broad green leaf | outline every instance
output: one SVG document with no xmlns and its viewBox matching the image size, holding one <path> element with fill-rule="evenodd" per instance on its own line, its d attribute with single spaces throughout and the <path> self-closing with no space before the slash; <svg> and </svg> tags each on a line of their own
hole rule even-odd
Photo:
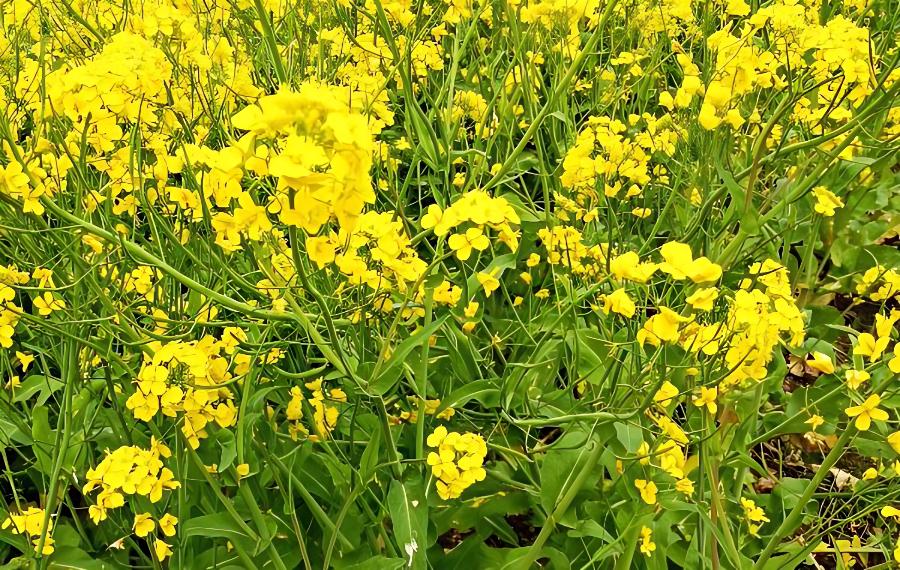
<svg viewBox="0 0 900 570">
<path fill-rule="evenodd" d="M 38 405 L 43 405 L 51 394 L 59 390 L 64 387 L 64 383 L 56 379 L 47 377 L 42 375 L 31 375 L 24 380 L 20 386 L 15 389 L 13 401 L 18 402 L 24 402 L 39 392 L 42 392 L 38 400 Z"/>
<path fill-rule="evenodd" d="M 427 567 L 426 557 L 425 553 L 428 547 L 427 529 L 428 525 L 428 509 L 423 486 L 420 480 L 413 479 L 403 483 L 394 479 L 391 485 L 387 498 L 387 504 L 391 519 L 395 540 L 402 553 L 407 557 L 407 567 L 413 569 L 423 569 Z"/>
</svg>

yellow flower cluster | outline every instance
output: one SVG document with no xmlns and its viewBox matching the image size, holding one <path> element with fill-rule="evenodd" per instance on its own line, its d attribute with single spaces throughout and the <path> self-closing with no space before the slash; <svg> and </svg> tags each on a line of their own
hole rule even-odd
<svg viewBox="0 0 900 570">
<path fill-rule="evenodd" d="M 490 228 L 497 232 L 497 239 L 509 247 L 510 251 L 516 251 L 518 247 L 520 218 L 509 202 L 502 197 L 491 197 L 486 191 L 476 190 L 464 194 L 443 211 L 437 204 L 430 205 L 421 220 L 422 229 L 431 230 L 438 236 L 442 237 L 453 231 L 448 240 L 448 244 L 458 259 L 464 261 L 470 258 L 473 252 L 487 250 L 490 246 L 490 241 L 484 230 Z M 464 225 L 468 226 L 463 232 L 460 227 Z"/>
<path fill-rule="evenodd" d="M 617 13 L 625 17 L 634 29 L 639 31 L 643 43 L 652 40 L 656 34 L 665 34 L 675 37 L 685 36 L 689 38 L 696 36 L 699 30 L 694 13 L 692 0 L 642 0 L 629 7 L 622 6 L 617 8 Z"/>
<path fill-rule="evenodd" d="M 99 487 L 100 492 L 97 496 L 96 503 L 89 508 L 89 516 L 96 525 L 107 519 L 109 510 L 118 508 L 125 505 L 125 495 L 138 495 L 147 497 L 153 503 L 160 502 L 164 491 L 178 488 L 182 484 L 175 480 L 172 471 L 164 466 L 162 459 L 170 457 L 172 453 L 165 444 L 152 439 L 148 450 L 135 446 L 123 446 L 108 454 L 96 468 L 90 468 L 86 474 L 87 483 L 83 486 L 83 493 L 87 495 Z"/>
<path fill-rule="evenodd" d="M 547 261 L 552 265 L 561 265 L 568 268 L 573 274 L 587 278 L 598 276 L 605 267 L 607 252 L 606 244 L 600 244 L 588 247 L 584 243 L 582 233 L 574 227 L 568 226 L 556 226 L 552 228 L 541 228 L 538 232 L 538 236 L 547 252 Z"/>
<path fill-rule="evenodd" d="M 474 91 L 466 90 L 459 90 L 454 93 L 453 109 L 452 116 L 453 120 L 460 121 L 467 119 L 471 120 L 474 124 L 475 134 L 479 138 L 491 135 L 494 128 L 496 128 L 497 122 L 496 118 L 489 122 L 489 110 L 487 102 L 484 97 Z"/>
<path fill-rule="evenodd" d="M 289 431 L 292 439 L 297 439 L 298 435 L 306 436 L 312 441 L 317 441 L 323 438 L 327 438 L 336 425 L 339 415 L 338 408 L 330 404 L 334 402 L 343 403 L 347 401 L 346 393 L 341 388 L 332 388 L 327 390 L 322 386 L 323 380 L 319 379 L 305 384 L 306 389 L 312 393 L 310 397 L 305 396 L 299 385 L 292 387 L 290 391 L 291 396 L 286 409 L 286 417 L 289 423 Z M 310 434 L 308 429 L 303 425 L 304 411 L 304 401 L 311 407 L 313 421 L 314 433 Z"/>
<path fill-rule="evenodd" d="M 426 439 L 427 446 L 437 449 L 427 455 L 427 463 L 432 469 L 433 476 L 437 479 L 436 486 L 439 496 L 445 500 L 458 498 L 464 490 L 476 482 L 483 480 L 486 475 L 483 465 L 487 450 L 486 442 L 481 435 L 470 433 L 449 432 L 444 426 L 439 426 Z"/>
<path fill-rule="evenodd" d="M 351 285 L 365 285 L 374 291 L 397 290 L 400 294 L 405 293 L 409 285 L 419 280 L 427 266 L 413 248 L 402 221 L 392 212 L 380 212 L 370 211 L 361 215 L 352 229 L 341 228 L 336 236 L 307 238 L 307 251 L 311 259 L 321 267 L 333 261 L 340 271 L 347 276 Z"/>
<path fill-rule="evenodd" d="M 439 419 L 448 420 L 452 418 L 456 413 L 453 408 L 446 408 L 439 413 L 437 411 L 441 404 L 441 399 L 421 399 L 410 396 L 407 398 L 411 411 L 401 410 L 397 416 L 391 416 L 391 422 L 395 424 L 399 424 L 403 422 L 415 423 L 418 418 L 418 403 L 423 401 L 425 415 L 430 416 L 434 416 Z"/>
<path fill-rule="evenodd" d="M 342 84 L 354 89 L 354 98 L 369 115 L 369 124 L 373 134 L 380 133 L 384 127 L 394 125 L 394 116 L 387 86 L 401 86 L 403 79 L 393 53 L 386 42 L 381 39 L 379 31 L 368 20 L 361 22 L 353 35 L 348 35 L 346 27 L 341 25 L 321 30 L 320 43 L 326 55 L 336 68 L 336 77 Z M 417 82 L 427 82 L 430 71 L 444 69 L 443 49 L 440 42 L 441 32 L 434 28 L 431 39 L 425 34 L 406 35 L 407 27 L 416 15 L 411 9 L 413 5 L 406 0 L 394 0 L 380 3 L 394 30 L 393 38 L 399 54 L 403 54 L 405 65 L 409 64 Z M 366 9 L 373 13 L 378 9 L 372 0 L 366 0 Z"/>
<path fill-rule="evenodd" d="M 736 36 L 729 28 L 721 29 L 707 38 L 707 45 L 715 57 L 715 71 L 706 89 L 698 121 L 704 128 L 713 129 L 726 120 L 734 129 L 746 122 L 739 109 L 741 100 L 755 88 L 782 88 L 787 84 L 782 73 L 789 69 L 808 68 L 816 81 L 824 83 L 814 108 L 811 101 L 804 98 L 794 118 L 824 132 L 823 116 L 842 122 L 850 118 L 849 109 L 839 109 L 835 113 L 833 102 L 846 98 L 852 104 L 857 104 L 872 92 L 868 31 L 841 14 L 822 24 L 816 3 L 803 4 L 794 0 L 782 0 L 760 8 L 750 16 L 750 7 L 742 0 L 728 2 L 728 14 L 736 16 L 749 16 Z M 756 40 L 760 34 L 769 37 L 768 49 Z M 827 81 L 837 72 L 842 72 L 842 82 Z"/>
<path fill-rule="evenodd" d="M 26 285 L 32 280 L 36 289 L 56 289 L 52 270 L 39 267 L 34 269 L 31 275 L 26 272 L 19 271 L 14 265 L 6 267 L 0 267 L 0 348 L 11 348 L 15 329 L 21 317 L 23 309 L 16 304 L 16 288 Z M 42 293 L 38 293 L 31 299 L 33 310 L 36 314 L 42 317 L 47 317 L 58 311 L 66 310 L 67 306 L 65 300 L 52 291 L 47 290 Z"/>
<path fill-rule="evenodd" d="M 651 181 L 651 158 L 656 151 L 667 156 L 673 155 L 681 136 L 667 115 L 658 119 L 648 114 L 632 117 L 629 125 L 606 116 L 590 117 L 563 159 L 563 171 L 560 180 L 564 188 L 570 191 L 575 204 L 569 205 L 563 200 L 556 214 L 567 221 L 566 211 L 570 211 L 580 220 L 589 215 L 602 201 L 597 191 L 598 186 L 603 188 L 603 194 L 610 198 L 629 198 L 642 195 L 645 186 Z"/>
<path fill-rule="evenodd" d="M 228 388 L 221 385 L 231 379 L 231 374 L 228 370 L 229 361 L 218 354 L 224 346 L 208 336 L 197 342 L 175 341 L 159 346 L 152 356 L 146 358 L 136 380 L 136 391 L 128 398 L 126 405 L 138 420 L 150 422 L 158 412 L 173 418 L 182 413 L 181 429 L 189 444 L 195 449 L 199 446 L 199 441 L 207 436 L 206 428 L 212 421 L 224 428 L 233 425 L 236 420 L 237 410 L 233 401 L 234 396 Z"/>
<path fill-rule="evenodd" d="M 754 536 L 758 536 L 758 531 L 762 524 L 769 521 L 762 508 L 757 506 L 753 500 L 742 497 L 740 500 L 745 519 L 748 525 L 750 534 Z"/>
<path fill-rule="evenodd" d="M 676 61 L 680 67 L 683 75 L 682 81 L 674 96 L 667 91 L 663 91 L 659 97 L 659 104 L 670 111 L 674 108 L 683 109 L 689 107 L 696 95 L 703 93 L 703 84 L 700 78 L 700 69 L 693 61 L 689 54 L 681 53 L 676 53 Z"/>
<path fill-rule="evenodd" d="M 578 33 L 578 26 L 584 21 L 589 27 L 597 23 L 599 4 L 590 0 L 528 0 L 521 3 L 522 7 L 520 16 L 523 23 L 537 23 L 548 28 L 559 26 L 565 28 L 565 31 L 573 30 L 574 33 Z"/>
<path fill-rule="evenodd" d="M 140 513 L 135 515 L 134 522 L 132 527 L 136 536 L 143 538 L 147 537 L 157 528 L 157 522 L 150 513 Z M 175 536 L 178 519 L 173 515 L 167 513 L 158 519 L 158 525 L 161 532 L 167 537 Z M 153 537 L 152 541 L 155 555 L 160 562 L 165 560 L 172 552 L 170 545 L 166 543 L 158 537 Z"/>
<path fill-rule="evenodd" d="M 47 75 L 47 94 L 50 104 L 49 111 L 63 115 L 74 122 L 73 132 L 83 134 L 86 127 L 90 133 L 98 136 L 93 140 L 89 134 L 87 139 L 99 149 L 108 150 L 105 146 L 119 141 L 123 136 L 117 125 L 121 121 L 135 123 L 152 121 L 158 108 L 167 101 L 166 82 L 171 79 L 172 67 L 163 52 L 142 36 L 128 32 L 121 32 L 111 37 L 98 55 L 83 65 L 56 70 Z M 41 99 L 33 99 L 32 104 L 39 104 Z"/>
<path fill-rule="evenodd" d="M 647 319 L 637 334 L 638 342 L 658 346 L 663 343 L 678 343 L 687 351 L 712 356 L 724 351 L 724 363 L 728 373 L 719 388 L 727 388 L 749 380 L 763 380 L 776 348 L 786 335 L 790 346 L 800 346 L 806 333 L 804 318 L 792 295 L 787 269 L 774 260 L 752 264 L 749 270 L 750 277 L 743 280 L 740 288 L 730 300 L 728 313 L 723 321 L 704 322 L 695 315 L 683 316 L 664 306 L 657 307 L 658 312 Z M 666 255 L 667 261 L 659 266 L 675 278 L 689 277 L 700 282 L 719 278 L 722 269 L 702 257 L 687 264 L 671 262 L 687 260 L 687 256 Z M 687 301 L 697 310 L 710 311 L 719 294 L 715 288 L 698 289 Z"/>
<path fill-rule="evenodd" d="M 242 144 L 245 156 L 255 157 L 258 143 L 265 142 L 269 153 L 267 174 L 278 179 L 276 194 L 267 209 L 276 214 L 282 223 L 303 228 L 310 233 L 315 233 L 333 217 L 344 230 L 352 230 L 365 205 L 374 203 L 375 195 L 369 173 L 375 146 L 365 115 L 357 112 L 347 104 L 351 94 L 349 89 L 310 82 L 301 85 L 297 92 L 284 88 L 274 95 L 264 96 L 232 117 L 232 126 L 250 133 Z M 223 240 L 234 246 L 234 228 Z M 237 223 L 229 217 L 221 217 L 222 222 Z M 236 230 L 243 233 L 246 227 L 238 223 Z"/>
<path fill-rule="evenodd" d="M 900 298 L 900 272 L 892 268 L 886 268 L 880 265 L 876 265 L 865 271 L 856 287 L 856 292 L 860 295 L 864 295 L 874 302 L 879 302 L 888 300 L 892 298 Z"/>
<path fill-rule="evenodd" d="M 654 395 L 655 408 L 647 411 L 647 417 L 660 429 L 660 433 L 652 445 L 643 440 L 637 450 L 640 465 L 656 468 L 675 480 L 675 490 L 687 496 L 693 495 L 694 490 L 692 481 L 687 477 L 688 467 L 687 451 L 689 442 L 688 436 L 676 421 L 669 416 L 680 394 L 679 389 L 669 381 L 665 381 Z M 658 488 L 652 480 L 637 479 L 634 483 L 645 503 L 655 504 Z"/>
<path fill-rule="evenodd" d="M 53 528 L 53 519 L 48 519 L 45 539 L 42 548 L 40 544 L 40 539 L 43 534 L 45 515 L 45 510 L 37 507 L 28 507 L 24 511 L 18 512 L 10 512 L 0 527 L 4 529 L 10 528 L 14 534 L 24 534 L 30 537 L 36 553 L 39 547 L 41 547 L 40 554 L 49 555 L 54 552 L 54 540 L 51 535 Z"/>
<path fill-rule="evenodd" d="M 12 340 L 15 333 L 15 328 L 20 318 L 21 310 L 14 302 L 15 296 L 15 292 L 13 288 L 6 284 L 0 282 L 0 317 L 0 347 L 7 349 L 13 346 Z"/>
<path fill-rule="evenodd" d="M 728 337 L 724 345 L 726 366 L 730 372 L 721 385 L 727 387 L 749 380 L 761 380 L 765 378 L 767 368 L 781 339 L 786 336 L 789 345 L 795 347 L 800 346 L 805 338 L 805 320 L 793 297 L 787 269 L 774 260 L 768 259 L 760 263 L 754 263 L 749 270 L 750 277 L 741 283 L 741 288 L 735 295 L 725 322 Z"/>
</svg>

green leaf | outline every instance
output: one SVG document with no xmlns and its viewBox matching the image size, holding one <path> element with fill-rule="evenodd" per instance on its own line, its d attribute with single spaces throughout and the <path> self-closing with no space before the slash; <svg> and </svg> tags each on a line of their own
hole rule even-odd
<svg viewBox="0 0 900 570">
<path fill-rule="evenodd" d="M 31 435 L 23 431 L 14 423 L 5 417 L 5 413 L 0 410 L 0 446 L 5 447 L 11 446 L 14 442 L 23 445 L 32 445 L 34 441 Z"/>
<path fill-rule="evenodd" d="M 361 457 L 359 470 L 360 476 L 365 483 L 374 473 L 379 463 L 379 457 L 380 445 L 382 438 L 374 434 L 370 439 L 363 452 Z"/>
<path fill-rule="evenodd" d="M 53 467 L 53 461 L 51 454 L 55 445 L 55 433 L 49 423 L 49 409 L 44 406 L 36 406 L 32 412 L 32 436 L 34 440 L 34 444 L 32 448 L 34 451 L 38 469 L 45 474 L 50 474 Z"/>
<path fill-rule="evenodd" d="M 547 453 L 541 464 L 540 472 L 541 478 L 540 494 L 541 498 L 541 505 L 546 513 L 552 513 L 559 502 L 576 477 L 579 463 L 586 455 L 585 450 L 589 447 L 586 443 L 580 450 L 567 449 L 563 450 L 552 450 Z M 573 526 L 578 523 L 565 515 L 561 518 L 560 523 L 569 526 Z M 573 512 L 571 506 L 567 512 Z"/>
<path fill-rule="evenodd" d="M 400 550 L 408 559 L 407 567 L 413 569 L 423 569 L 427 567 L 426 550 L 428 546 L 427 541 L 428 509 L 423 486 L 420 480 L 415 479 L 402 483 L 394 479 L 387 497 L 387 503 L 393 527 L 393 532 Z"/>
<path fill-rule="evenodd" d="M 441 404 L 436 413 L 439 413 L 448 408 L 455 408 L 463 405 L 472 400 L 476 400 L 484 407 L 496 407 L 499 403 L 499 390 L 493 380 L 482 379 L 471 382 L 460 388 L 454 391 L 446 398 L 442 399 Z"/>
<path fill-rule="evenodd" d="M 382 395 L 388 392 L 399 378 L 411 352 L 416 348 L 421 346 L 428 341 L 429 337 L 441 327 L 449 315 L 445 315 L 419 330 L 401 342 L 393 352 L 378 377 L 370 383 L 370 387 L 375 394 Z"/>
<path fill-rule="evenodd" d="M 113 566 L 103 561 L 94 559 L 86 552 L 78 548 L 70 546 L 64 546 L 56 548 L 48 563 L 48 569 L 65 570 L 104 570 L 113 568 Z"/>
<path fill-rule="evenodd" d="M 334 567 L 338 570 L 398 570 L 406 565 L 406 561 L 399 558 L 391 558 L 383 556 L 375 556 L 362 562 L 344 566 L 335 561 Z"/>
<path fill-rule="evenodd" d="M 193 537 L 214 538 L 219 538 L 234 542 L 239 541 L 246 544 L 253 544 L 257 542 L 250 537 L 225 513 L 217 513 L 188 519 L 179 525 L 179 534 L 183 541 Z"/>
<path fill-rule="evenodd" d="M 731 196 L 732 201 L 729 210 L 734 209 L 743 209 L 746 197 L 746 190 L 739 185 L 731 173 L 726 170 L 721 162 L 714 161 L 716 169 L 726 188 Z M 758 210 L 754 208 L 750 208 L 750 212 L 742 215 L 741 222 L 742 228 L 751 235 L 755 235 L 759 230 L 759 215 Z"/>
<path fill-rule="evenodd" d="M 215 436 L 215 441 L 221 449 L 221 452 L 217 467 L 220 472 L 223 471 L 232 465 L 237 456 L 236 440 L 233 432 L 226 430 L 219 430 Z"/>
<path fill-rule="evenodd" d="M 643 442 L 643 430 L 638 426 L 621 422 L 615 422 L 614 426 L 617 434 L 617 438 L 624 446 L 628 452 L 635 453 Z"/>
<path fill-rule="evenodd" d="M 14 402 L 24 402 L 40 391 L 41 393 L 38 399 L 38 405 L 43 405 L 50 396 L 55 392 L 64 387 L 64 383 L 59 380 L 40 375 L 31 375 L 25 379 L 19 387 L 15 391 Z"/>
</svg>

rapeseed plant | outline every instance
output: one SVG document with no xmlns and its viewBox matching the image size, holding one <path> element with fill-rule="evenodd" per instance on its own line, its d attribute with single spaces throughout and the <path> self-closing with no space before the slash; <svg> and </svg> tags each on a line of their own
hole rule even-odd
<svg viewBox="0 0 900 570">
<path fill-rule="evenodd" d="M 0 286 L 0 460 L 3 466 L 0 559 L 29 567 L 315 568 L 710 568 L 885 567 L 900 560 L 900 436 L 896 382 L 900 369 L 900 285 L 898 160 L 900 63 L 896 6 L 884 0 L 627 0 L 244 0 L 195 3 L 178 0 L 0 2 Z"/>
</svg>

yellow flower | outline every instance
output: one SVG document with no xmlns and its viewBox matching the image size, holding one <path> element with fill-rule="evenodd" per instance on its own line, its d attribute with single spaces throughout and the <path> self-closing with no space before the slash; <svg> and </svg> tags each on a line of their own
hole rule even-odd
<svg viewBox="0 0 900 570">
<path fill-rule="evenodd" d="M 891 338 L 887 336 L 876 339 L 871 333 L 863 333 L 858 336 L 856 345 L 853 350 L 854 355 L 868 356 L 870 361 L 873 362 L 880 358 L 886 349 Z"/>
<path fill-rule="evenodd" d="M 823 353 L 816 351 L 812 353 L 813 359 L 804 361 L 807 366 L 824 374 L 830 374 L 835 371 L 835 367 L 830 357 Z"/>
<path fill-rule="evenodd" d="M 157 560 L 161 562 L 163 561 L 172 554 L 172 551 L 170 545 L 156 538 L 154 546 L 154 550 Z"/>
<path fill-rule="evenodd" d="M 844 206 L 844 202 L 824 186 L 818 186 L 813 189 L 813 193 L 816 199 L 816 203 L 814 207 L 815 211 L 826 217 L 831 217 L 835 215 L 835 209 L 840 208 Z"/>
<path fill-rule="evenodd" d="M 647 218 L 652 214 L 653 210 L 649 208 L 634 208 L 631 213 L 635 216 L 639 218 Z"/>
<path fill-rule="evenodd" d="M 449 246 L 459 260 L 464 261 L 469 259 L 473 251 L 485 251 L 490 245 L 488 238 L 484 235 L 481 228 L 476 227 L 468 229 L 463 235 L 458 233 L 451 235 L 448 241 Z"/>
<path fill-rule="evenodd" d="M 659 404 L 665 407 L 672 403 L 673 400 L 680 392 L 676 386 L 666 379 L 654 395 L 654 401 Z"/>
<path fill-rule="evenodd" d="M 900 374 L 900 342 L 895 344 L 893 351 L 894 356 L 888 361 L 888 366 L 891 371 L 896 374 Z"/>
<path fill-rule="evenodd" d="M 649 505 L 654 505 L 657 501 L 656 494 L 657 496 L 657 487 L 654 482 L 641 479 L 637 479 L 634 483 L 636 488 L 639 490 L 642 500 Z"/>
<path fill-rule="evenodd" d="M 693 403 L 700 408 L 706 407 L 710 414 L 715 415 L 717 411 L 717 407 L 716 400 L 718 395 L 718 391 L 717 387 L 708 388 L 706 387 L 700 387 L 700 395 L 693 397 Z"/>
<path fill-rule="evenodd" d="M 493 292 L 499 288 L 500 284 L 499 280 L 494 275 L 493 271 L 490 273 L 479 272 L 475 275 L 477 279 L 482 286 L 486 296 L 490 297 Z"/>
<path fill-rule="evenodd" d="M 820 426 L 824 424 L 824 419 L 821 415 L 813 414 L 809 419 L 804 422 L 809 424 L 812 431 L 816 431 Z"/>
<path fill-rule="evenodd" d="M 887 437 L 887 441 L 892 448 L 896 452 L 894 453 L 900 454 L 900 431 L 895 431 Z"/>
<path fill-rule="evenodd" d="M 30 365 L 35 359 L 33 355 L 17 351 L 16 350 L 15 354 L 18 360 L 23 372 L 27 372 L 27 370 Z"/>
<path fill-rule="evenodd" d="M 691 480 L 686 478 L 682 478 L 677 481 L 675 485 L 675 490 L 689 497 L 693 494 L 694 490 L 693 484 Z"/>
<path fill-rule="evenodd" d="M 855 427 L 861 431 L 866 431 L 870 428 L 872 420 L 880 421 L 884 421 L 888 420 L 889 416 L 887 412 L 878 408 L 881 401 L 880 395 L 874 394 L 868 397 L 861 405 L 849 407 L 844 412 L 851 418 L 855 417 Z"/>
<path fill-rule="evenodd" d="M 320 268 L 334 261 L 336 256 L 336 249 L 335 244 L 327 237 L 313 236 L 306 239 L 306 248 L 309 258 Z"/>
<path fill-rule="evenodd" d="M 686 302 L 696 310 L 709 311 L 713 309 L 714 303 L 718 296 L 718 289 L 714 287 L 708 288 L 701 288 L 688 297 L 687 297 Z"/>
<path fill-rule="evenodd" d="M 868 380 L 870 376 L 869 372 L 852 369 L 845 371 L 846 383 L 850 389 L 855 390 L 859 388 L 861 384 Z"/>
<path fill-rule="evenodd" d="M 687 272 L 693 260 L 693 255 L 690 246 L 686 244 L 674 241 L 665 243 L 661 248 L 660 252 L 665 261 L 659 265 L 660 270 L 670 275 L 673 279 L 682 280 L 687 277 Z"/>
<path fill-rule="evenodd" d="M 893 309 L 888 316 L 880 314 L 875 316 L 875 332 L 877 337 L 888 337 L 893 329 L 894 325 L 900 318 L 900 310 Z"/>
<path fill-rule="evenodd" d="M 159 526 L 164 535 L 170 537 L 175 535 L 176 531 L 176 526 L 179 520 L 175 516 L 167 513 L 162 516 L 159 520 Z"/>
<path fill-rule="evenodd" d="M 603 296 L 603 304 L 602 309 L 605 315 L 611 311 L 629 318 L 635 315 L 636 308 L 635 304 L 623 288 L 619 288 L 612 293 L 608 295 Z"/>
<path fill-rule="evenodd" d="M 245 463 L 240 463 L 235 468 L 237 475 L 241 478 L 247 477 L 250 472 L 250 468 L 249 464 Z"/>
<path fill-rule="evenodd" d="M 133 527 L 135 534 L 139 537 L 145 537 L 155 529 L 156 524 L 149 513 L 144 513 L 135 515 Z"/>
<path fill-rule="evenodd" d="M 674 99 L 671 94 L 667 91 L 663 91 L 659 96 L 658 100 L 658 104 L 666 109 L 671 111 L 674 107 Z"/>
<path fill-rule="evenodd" d="M 426 214 L 422 217 L 420 223 L 423 230 L 432 229 L 439 225 L 443 216 L 443 212 L 439 206 L 434 203 L 427 208 Z"/>
<path fill-rule="evenodd" d="M 675 442 L 681 445 L 687 445 L 689 441 L 687 436 L 680 426 L 675 422 L 665 415 L 662 415 L 657 418 L 655 416 L 653 419 L 666 435 L 668 437 Z"/>
<path fill-rule="evenodd" d="M 898 521 L 900 521 L 900 509 L 893 506 L 887 505 L 882 508 L 880 512 L 881 516 L 886 517 L 894 517 Z"/>
<path fill-rule="evenodd" d="M 440 446 L 448 434 L 448 429 L 444 426 L 438 426 L 426 439 L 426 444 L 430 447 L 436 447 Z"/>
<path fill-rule="evenodd" d="M 691 319 L 683 317 L 666 307 L 659 307 L 659 312 L 648 319 L 637 333 L 636 337 L 638 342 L 642 345 L 645 341 L 654 346 L 658 346 L 663 342 L 673 342 L 679 339 L 679 324 L 685 322 Z"/>
<path fill-rule="evenodd" d="M 716 116 L 716 111 L 715 107 L 707 103 L 702 104 L 698 117 L 698 121 L 703 128 L 707 130 L 713 130 L 721 124 L 722 120 L 720 117 Z"/>
<path fill-rule="evenodd" d="M 695 261 L 689 245 L 675 241 L 666 243 L 662 246 L 660 252 L 665 261 L 658 267 L 664 272 L 669 274 L 673 279 L 680 280 L 689 278 L 696 283 L 710 282 L 718 280 L 721 276 L 722 270 L 720 266 L 711 262 L 707 257 L 700 257 Z"/>
<path fill-rule="evenodd" d="M 66 306 L 65 302 L 61 299 L 56 299 L 52 293 L 48 291 L 44 291 L 43 296 L 36 297 L 33 302 L 34 307 L 38 310 L 39 315 L 43 316 L 47 316 L 55 311 L 64 310 Z"/>
<path fill-rule="evenodd" d="M 648 557 L 652 555 L 656 548 L 655 544 L 652 540 L 652 531 L 649 527 L 643 526 L 640 532 L 641 535 L 640 552 Z"/>
<path fill-rule="evenodd" d="M 641 262 L 637 253 L 633 252 L 627 252 L 614 258 L 610 262 L 610 272 L 619 280 L 627 280 L 639 283 L 646 283 L 658 268 L 657 264 L 646 262 Z"/>
</svg>

